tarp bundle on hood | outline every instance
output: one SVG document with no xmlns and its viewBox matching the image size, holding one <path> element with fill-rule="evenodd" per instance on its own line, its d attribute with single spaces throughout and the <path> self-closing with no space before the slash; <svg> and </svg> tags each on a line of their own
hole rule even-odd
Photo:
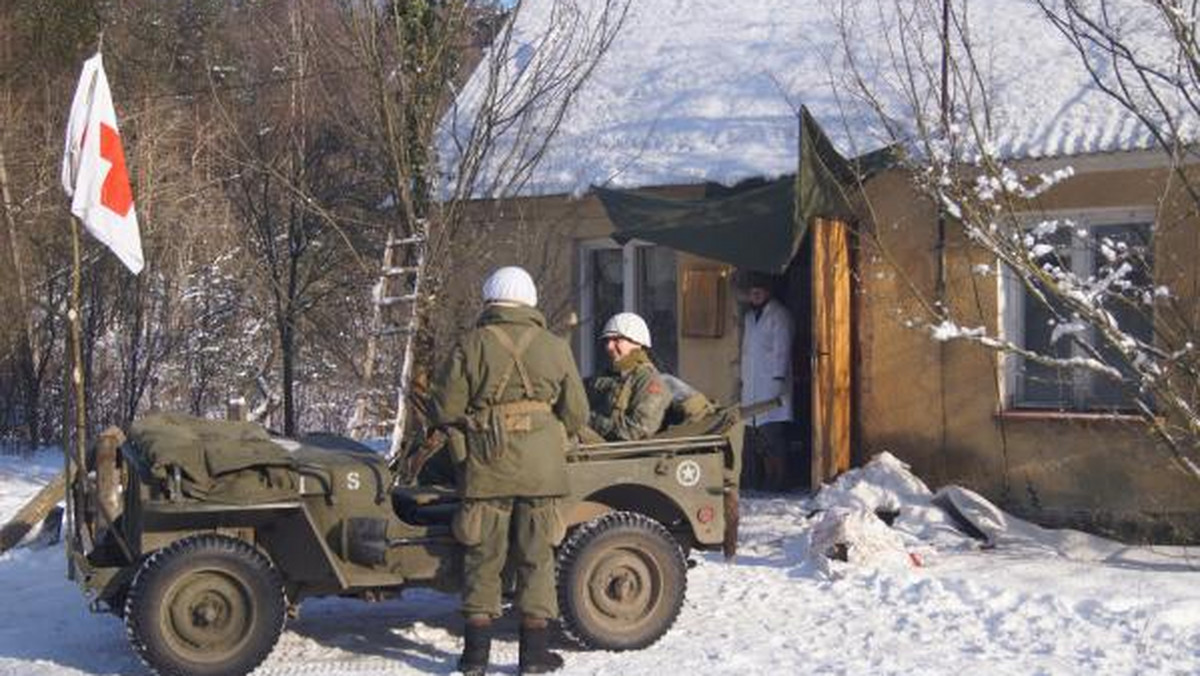
<svg viewBox="0 0 1200 676">
<path fill-rule="evenodd" d="M 146 416 L 133 424 L 126 444 L 131 452 L 127 456 L 149 475 L 161 481 L 170 481 L 175 470 L 179 471 L 179 488 L 187 497 L 214 502 L 244 504 L 295 497 L 298 485 L 293 472 L 297 463 L 288 451 L 274 442 L 265 430 L 255 423 L 203 419 L 179 413 L 159 413 Z"/>
</svg>

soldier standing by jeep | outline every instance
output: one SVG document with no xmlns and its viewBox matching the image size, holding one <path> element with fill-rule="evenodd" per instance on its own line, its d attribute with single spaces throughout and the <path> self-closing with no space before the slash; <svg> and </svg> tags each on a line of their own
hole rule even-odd
<svg viewBox="0 0 1200 676">
<path fill-rule="evenodd" d="M 557 498 L 568 493 L 566 466 L 567 435 L 575 435 L 588 419 L 587 399 L 568 344 L 548 331 L 543 315 L 537 310 L 537 290 L 527 271 L 515 266 L 496 270 L 482 286 L 485 306 L 475 328 L 459 340 L 437 379 L 432 404 L 432 422 L 449 430 L 453 455 L 464 466 L 463 505 L 454 522 L 454 534 L 465 547 L 462 611 L 466 619 L 464 650 L 457 666 L 465 675 L 485 674 L 490 652 L 492 621 L 501 614 L 501 576 L 510 547 L 517 567 L 515 604 L 522 614 L 519 653 L 520 673 L 544 673 L 562 668 L 563 658 L 547 649 L 548 621 L 558 616 L 553 548 L 563 539 L 565 528 L 557 510 Z"/>
</svg>

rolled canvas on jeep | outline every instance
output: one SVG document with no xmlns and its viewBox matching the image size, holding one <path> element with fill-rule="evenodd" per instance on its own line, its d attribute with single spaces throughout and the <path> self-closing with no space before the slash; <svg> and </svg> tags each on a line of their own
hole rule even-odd
<svg viewBox="0 0 1200 676">
<path fill-rule="evenodd" d="M 127 456 L 147 474 L 169 485 L 178 477 L 178 489 L 188 498 L 222 503 L 245 504 L 297 497 L 296 462 L 288 451 L 271 440 L 265 430 L 254 423 L 210 420 L 174 413 L 150 415 L 134 424 L 126 444 Z"/>
</svg>

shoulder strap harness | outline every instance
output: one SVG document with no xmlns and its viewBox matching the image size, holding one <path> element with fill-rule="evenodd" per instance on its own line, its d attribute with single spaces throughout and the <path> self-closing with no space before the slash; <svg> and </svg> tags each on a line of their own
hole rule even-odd
<svg viewBox="0 0 1200 676">
<path fill-rule="evenodd" d="M 490 324 L 485 327 L 511 356 L 513 360 L 504 371 L 491 396 L 493 402 L 499 401 L 515 369 L 520 378 L 526 399 L 534 400 L 534 391 L 533 386 L 524 362 L 522 358 L 537 334 L 537 328 L 530 326 L 515 341 L 502 329 L 498 325 Z"/>
</svg>

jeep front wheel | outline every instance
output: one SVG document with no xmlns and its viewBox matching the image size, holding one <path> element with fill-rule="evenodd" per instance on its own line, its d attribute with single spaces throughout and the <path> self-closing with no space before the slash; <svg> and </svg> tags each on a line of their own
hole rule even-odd
<svg viewBox="0 0 1200 676">
<path fill-rule="evenodd" d="M 285 598 L 280 577 L 265 556 L 243 541 L 221 536 L 203 535 L 182 539 L 148 557 L 136 574 L 125 602 L 125 622 L 131 644 L 146 664 L 159 674 L 183 674 L 202 676 L 250 673 L 271 652 L 281 633 L 285 615 Z"/>
<path fill-rule="evenodd" d="M 630 512 L 611 512 L 585 524 L 571 533 L 560 549 L 558 560 L 558 593 L 565 631 L 588 648 L 612 650 L 640 649 L 653 644 L 672 626 L 681 608 L 686 589 L 686 563 L 678 543 L 661 524 L 645 516 Z"/>
</svg>

